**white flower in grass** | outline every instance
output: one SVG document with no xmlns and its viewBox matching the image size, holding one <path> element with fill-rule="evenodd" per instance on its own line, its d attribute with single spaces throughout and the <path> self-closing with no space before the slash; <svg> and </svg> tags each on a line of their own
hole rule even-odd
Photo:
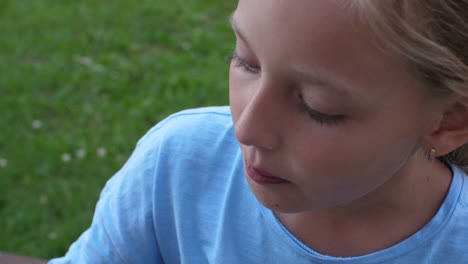
<svg viewBox="0 0 468 264">
<path fill-rule="evenodd" d="M 187 51 L 191 49 L 192 46 L 191 45 L 189 42 L 183 42 L 181 45 L 182 49 Z"/>
<path fill-rule="evenodd" d="M 97 153 L 98 157 L 102 157 L 101 158 L 106 156 L 107 154 L 107 152 L 106 148 L 102 147 L 100 147 L 97 149 Z"/>
<path fill-rule="evenodd" d="M 48 235 L 48 239 L 51 240 L 56 240 L 57 238 L 57 232 L 50 232 Z"/>
<path fill-rule="evenodd" d="M 3 168 L 8 166 L 8 162 L 7 159 L 4 158 L 0 158 L 0 168 Z"/>
<path fill-rule="evenodd" d="M 93 58 L 87 56 L 83 56 L 77 55 L 75 57 L 74 55 L 74 60 L 78 63 L 84 66 L 88 67 L 92 70 L 98 72 L 102 72 L 106 70 L 104 66 L 95 62 Z"/>
<path fill-rule="evenodd" d="M 65 153 L 63 154 L 62 154 L 61 158 L 64 163 L 66 163 L 70 162 L 72 157 L 71 156 L 69 153 Z"/>
<path fill-rule="evenodd" d="M 78 149 L 75 154 L 77 155 L 75 156 L 79 159 L 83 159 L 86 155 L 86 151 L 83 149 Z"/>
<path fill-rule="evenodd" d="M 42 128 L 42 121 L 40 120 L 34 120 L 32 123 L 32 128 L 34 129 L 38 129 Z"/>
<path fill-rule="evenodd" d="M 48 197 L 45 195 L 41 195 L 39 199 L 40 204 L 43 205 L 47 205 L 48 203 Z"/>
</svg>

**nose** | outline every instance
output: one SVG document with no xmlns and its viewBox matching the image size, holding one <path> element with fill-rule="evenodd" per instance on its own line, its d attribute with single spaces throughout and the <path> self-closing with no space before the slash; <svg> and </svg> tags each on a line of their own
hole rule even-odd
<svg viewBox="0 0 468 264">
<path fill-rule="evenodd" d="M 280 101 L 271 89 L 264 85 L 256 88 L 255 93 L 245 95 L 244 100 L 245 103 L 235 124 L 235 134 L 239 142 L 244 145 L 253 146 L 259 149 L 272 150 L 279 147 L 280 143 L 280 134 L 281 126 L 288 125 L 282 123 L 279 112 L 280 112 Z"/>
</svg>

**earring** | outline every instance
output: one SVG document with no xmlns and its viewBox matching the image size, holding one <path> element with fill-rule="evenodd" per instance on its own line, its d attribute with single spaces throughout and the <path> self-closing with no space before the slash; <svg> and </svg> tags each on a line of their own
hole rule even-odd
<svg viewBox="0 0 468 264">
<path fill-rule="evenodd" d="M 436 157 L 436 149 L 433 147 L 432 146 L 428 159 L 430 162 L 434 162 L 434 161 Z"/>
</svg>

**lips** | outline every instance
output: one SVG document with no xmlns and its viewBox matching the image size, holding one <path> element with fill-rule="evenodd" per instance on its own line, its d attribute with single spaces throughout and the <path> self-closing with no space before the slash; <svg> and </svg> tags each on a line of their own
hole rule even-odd
<svg viewBox="0 0 468 264">
<path fill-rule="evenodd" d="M 290 183 L 287 180 L 277 177 L 273 175 L 268 172 L 255 168 L 252 164 L 246 161 L 245 163 L 246 165 L 246 170 L 249 177 L 254 181 L 259 184 L 265 185 L 268 184 L 279 184 Z"/>
</svg>

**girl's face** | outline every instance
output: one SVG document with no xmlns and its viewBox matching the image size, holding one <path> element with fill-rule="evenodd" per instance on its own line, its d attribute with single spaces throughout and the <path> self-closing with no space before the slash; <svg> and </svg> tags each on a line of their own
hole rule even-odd
<svg viewBox="0 0 468 264">
<path fill-rule="evenodd" d="M 372 34 L 360 23 L 348 0 L 240 0 L 231 21 L 237 38 L 235 50 L 230 68 L 230 102 L 236 136 L 240 143 L 245 161 L 247 180 L 256 197 L 266 206 L 274 210 L 284 212 L 300 212 L 332 207 L 339 204 L 346 204 L 391 183 L 395 186 L 411 173 L 415 172 L 416 164 L 425 162 L 420 145 L 422 139 L 434 123 L 433 102 L 427 98 L 422 82 L 416 80 L 402 61 L 373 44 Z"/>
</svg>

